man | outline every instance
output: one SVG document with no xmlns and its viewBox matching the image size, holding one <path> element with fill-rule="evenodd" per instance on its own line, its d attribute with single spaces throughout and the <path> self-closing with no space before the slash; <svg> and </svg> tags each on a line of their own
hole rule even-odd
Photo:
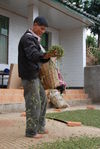
<svg viewBox="0 0 100 149">
<path fill-rule="evenodd" d="M 43 52 L 40 43 L 40 38 L 45 31 L 48 26 L 47 22 L 44 17 L 38 17 L 34 20 L 32 29 L 27 30 L 21 38 L 19 43 L 18 50 L 18 65 L 19 77 L 21 77 L 23 86 L 24 88 L 24 94 L 26 110 L 26 137 L 41 138 L 43 133 L 44 134 L 48 132 L 45 129 L 45 122 L 46 104 L 47 104 L 45 92 L 43 87 L 40 81 L 39 76 L 39 71 L 42 63 L 48 62 L 50 58 L 56 55 L 56 53 L 51 53 L 51 54 Z"/>
</svg>

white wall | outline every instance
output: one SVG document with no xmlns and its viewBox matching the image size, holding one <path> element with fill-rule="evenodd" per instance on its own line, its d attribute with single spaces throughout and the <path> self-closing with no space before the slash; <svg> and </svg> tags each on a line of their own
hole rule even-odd
<svg viewBox="0 0 100 149">
<path fill-rule="evenodd" d="M 64 56 L 61 61 L 60 65 L 60 69 L 64 77 L 64 79 L 67 83 L 67 87 L 83 87 L 84 85 L 84 67 L 86 63 L 85 54 L 86 54 L 85 50 L 86 52 L 85 43 L 85 30 L 82 28 L 76 28 L 78 29 L 68 30 L 69 31 L 65 30 L 60 31 L 60 40 L 62 47 L 63 45 L 64 51 Z"/>
<path fill-rule="evenodd" d="M 53 27 L 48 27 L 47 30 L 51 35 L 50 38 L 51 38 L 49 42 L 50 42 L 49 45 L 52 46 L 50 45 L 55 45 L 59 44 L 59 30 L 52 28 Z"/>
<path fill-rule="evenodd" d="M 8 65 L 2 64 L 0 64 L 0 70 L 4 70 L 4 68 L 9 68 L 11 63 L 17 63 L 18 61 L 18 43 L 20 39 L 20 38 L 25 31 L 26 31 L 27 27 L 27 19 L 23 17 L 19 16 L 8 11 L 4 10 L 0 8 L 0 15 L 1 15 L 5 16 L 9 18 L 9 34 L 8 49 Z"/>
<path fill-rule="evenodd" d="M 28 27 L 31 28 L 32 28 L 34 19 L 39 15 L 39 11 L 37 6 L 33 5 L 28 5 Z"/>
<path fill-rule="evenodd" d="M 4 70 L 4 68 L 10 68 L 10 64 L 13 63 L 18 63 L 18 45 L 20 38 L 24 32 L 28 29 L 28 19 L 17 15 L 10 12 L 2 9 L 0 7 L 0 15 L 1 15 L 5 16 L 9 18 L 9 39 L 8 43 L 9 41 L 8 48 L 8 62 L 7 66 L 6 64 L 0 64 L 0 70 Z M 46 30 L 51 33 L 50 45 L 59 44 L 59 31 L 53 28 L 50 27 Z"/>
<path fill-rule="evenodd" d="M 28 24 L 29 20 L 28 19 L 21 16 L 19 16 L 10 12 L 6 10 L 4 10 L 0 8 L 0 15 L 1 15 L 5 16 L 9 18 L 9 34 L 8 49 L 8 64 L 0 64 L 0 70 L 4 70 L 5 68 L 9 68 L 10 70 L 10 64 L 12 63 L 16 63 L 14 64 L 18 63 L 18 45 L 20 38 L 24 32 L 28 29 L 29 23 Z M 54 44 L 59 44 L 59 33 L 58 31 L 54 29 L 49 27 L 48 29 L 48 33 L 49 31 L 51 35 L 50 38 L 51 36 L 50 42 L 50 46 Z M 1 78 L 0 80 L 0 85 L 1 83 Z M 5 84 L 7 84 L 6 82 Z"/>
<path fill-rule="evenodd" d="M 47 31 L 51 33 L 51 45 L 57 44 L 61 44 L 65 50 L 64 53 L 64 57 L 61 62 L 60 64 L 60 68 L 65 81 L 67 82 L 67 86 L 73 86 L 77 87 L 84 86 L 84 67 L 86 63 L 86 56 L 85 37 L 85 30 L 84 30 L 81 28 L 70 30 L 62 30 L 60 31 L 54 28 L 49 27 L 47 30 Z M 22 35 L 26 30 L 28 27 L 28 22 L 27 18 L 22 17 L 7 11 L 2 9 L 0 9 L 0 15 L 3 15 L 9 17 L 9 46 L 8 61 L 8 65 L 6 65 L 0 64 L 0 70 L 2 70 L 5 68 L 9 68 L 11 63 L 18 63 L 18 43 Z"/>
</svg>

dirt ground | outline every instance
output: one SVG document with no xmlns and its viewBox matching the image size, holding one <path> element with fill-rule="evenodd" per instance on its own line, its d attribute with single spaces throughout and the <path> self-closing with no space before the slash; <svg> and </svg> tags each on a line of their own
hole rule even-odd
<svg viewBox="0 0 100 149">
<path fill-rule="evenodd" d="M 25 117 L 21 117 L 21 113 L 10 113 L 6 114 L 0 114 L 0 149 L 29 149 L 30 146 L 35 145 L 39 143 L 46 142 L 54 141 L 59 138 L 69 138 L 73 136 L 81 136 L 86 135 L 92 137 L 92 136 L 95 137 L 99 136 L 100 138 L 100 129 L 98 128 L 83 126 L 72 127 L 68 127 L 67 124 L 66 124 L 52 120 L 46 120 L 46 128 L 48 129 L 49 133 L 50 134 L 43 135 L 43 138 L 41 139 L 26 138 L 25 135 L 25 122 L 26 118 Z M 51 112 L 50 110 L 49 112 Z"/>
</svg>

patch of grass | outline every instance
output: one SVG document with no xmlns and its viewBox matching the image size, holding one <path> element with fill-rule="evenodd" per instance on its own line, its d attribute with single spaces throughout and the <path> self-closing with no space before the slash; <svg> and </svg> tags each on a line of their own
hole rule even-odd
<svg viewBox="0 0 100 149">
<path fill-rule="evenodd" d="M 88 126 L 92 126 L 100 128 L 100 110 L 77 110 L 73 111 L 67 111 L 59 113 L 49 113 L 45 116 L 48 118 L 55 118 L 60 120 L 64 120 L 65 122 L 68 121 L 79 121 L 83 123 L 81 124 Z"/>
<path fill-rule="evenodd" d="M 75 138 L 71 138 L 68 140 L 64 139 L 58 140 L 55 142 L 51 143 L 47 143 L 41 144 L 36 147 L 36 149 L 99 149 L 100 147 L 100 138 L 91 138 L 87 137 L 83 136 L 85 137 Z M 32 147 L 31 149 L 33 149 Z"/>
</svg>

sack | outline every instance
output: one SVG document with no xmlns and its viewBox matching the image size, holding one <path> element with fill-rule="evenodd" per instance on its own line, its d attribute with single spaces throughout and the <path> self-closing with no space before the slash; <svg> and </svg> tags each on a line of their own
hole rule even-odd
<svg viewBox="0 0 100 149">
<path fill-rule="evenodd" d="M 50 90 L 47 96 L 50 101 L 55 107 L 56 108 L 64 108 L 68 107 L 68 104 L 67 103 L 63 98 L 59 91 L 55 89 L 51 89 L 53 90 Z"/>
<path fill-rule="evenodd" d="M 43 85 L 44 89 L 53 89 L 60 85 L 59 82 L 58 74 L 56 68 L 56 67 L 52 60 L 50 60 L 50 61 L 46 63 L 41 66 L 40 74 L 40 78 Z"/>
</svg>

